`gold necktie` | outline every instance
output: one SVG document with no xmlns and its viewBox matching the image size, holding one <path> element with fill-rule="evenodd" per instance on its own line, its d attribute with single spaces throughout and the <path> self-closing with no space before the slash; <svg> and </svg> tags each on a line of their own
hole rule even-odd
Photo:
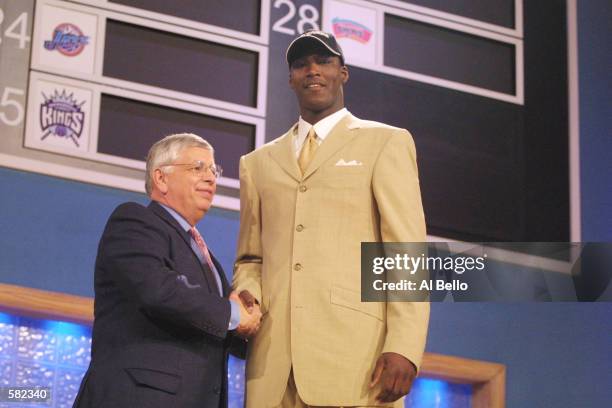
<svg viewBox="0 0 612 408">
<path fill-rule="evenodd" d="M 303 145 L 302 149 L 298 158 L 298 164 L 303 174 L 304 173 L 316 151 L 318 144 L 316 140 L 317 136 L 313 127 L 312 126 Z"/>
</svg>

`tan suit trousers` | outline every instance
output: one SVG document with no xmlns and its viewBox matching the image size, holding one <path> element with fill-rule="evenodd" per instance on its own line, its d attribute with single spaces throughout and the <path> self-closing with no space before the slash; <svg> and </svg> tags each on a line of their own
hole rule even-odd
<svg viewBox="0 0 612 408">
<path fill-rule="evenodd" d="M 293 371 L 291 371 L 286 389 L 280 404 L 276 408 L 378 408 L 383 407 L 404 408 L 404 397 L 390 405 L 364 406 L 352 407 L 330 407 L 312 406 L 305 403 L 300 397 L 294 380 Z"/>
</svg>

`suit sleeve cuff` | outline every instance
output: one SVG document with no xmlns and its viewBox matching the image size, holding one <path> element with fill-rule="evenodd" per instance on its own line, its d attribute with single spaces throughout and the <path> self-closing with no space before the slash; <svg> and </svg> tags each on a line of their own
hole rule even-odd
<svg viewBox="0 0 612 408">
<path fill-rule="evenodd" d="M 233 330 L 237 328 L 240 322 L 240 310 L 239 306 L 235 301 L 231 300 L 230 299 L 231 313 L 228 330 Z"/>
</svg>

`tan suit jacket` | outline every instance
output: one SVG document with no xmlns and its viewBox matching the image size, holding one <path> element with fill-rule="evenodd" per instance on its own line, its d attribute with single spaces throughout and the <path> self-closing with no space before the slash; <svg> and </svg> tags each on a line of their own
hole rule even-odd
<svg viewBox="0 0 612 408">
<path fill-rule="evenodd" d="M 423 242 L 426 238 L 414 144 L 411 135 L 405 130 L 370 121 L 363 121 L 348 114 L 332 130 L 320 147 L 303 175 L 299 170 L 293 144 L 294 127 L 281 137 L 242 157 L 240 163 L 241 224 L 233 285 L 236 290 L 249 290 L 260 302 L 264 315 L 260 330 L 249 346 L 247 369 L 247 406 L 255 408 L 275 406 L 280 403 L 292 367 L 299 395 L 306 404 L 336 406 L 373 405 L 377 390 L 369 391 L 368 384 L 377 359 L 383 351 L 400 353 L 419 366 L 425 346 L 430 304 L 423 302 L 361 303 L 360 298 L 360 242 Z"/>
</svg>

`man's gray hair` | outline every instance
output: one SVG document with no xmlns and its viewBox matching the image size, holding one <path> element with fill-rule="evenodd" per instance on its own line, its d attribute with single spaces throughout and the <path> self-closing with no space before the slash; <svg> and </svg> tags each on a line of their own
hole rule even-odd
<svg viewBox="0 0 612 408">
<path fill-rule="evenodd" d="M 199 147 L 205 149 L 210 150 L 214 153 L 213 147 L 205 140 L 199 136 L 189 133 L 181 133 L 167 136 L 155 143 L 149 150 L 146 161 L 146 174 L 145 187 L 147 195 L 151 195 L 152 191 L 154 171 L 160 167 L 164 172 L 169 173 L 173 171 L 173 167 L 171 166 L 161 168 L 161 166 L 174 163 L 185 149 L 193 147 Z"/>
</svg>

